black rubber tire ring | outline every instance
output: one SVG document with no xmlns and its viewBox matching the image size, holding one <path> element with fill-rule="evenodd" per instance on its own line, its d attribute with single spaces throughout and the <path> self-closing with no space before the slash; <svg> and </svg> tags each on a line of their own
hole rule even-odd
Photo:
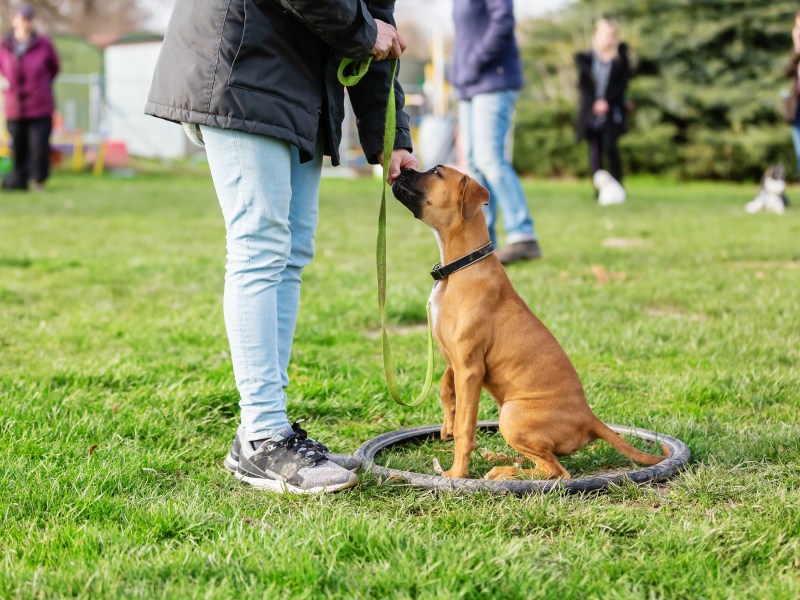
<svg viewBox="0 0 800 600">
<path fill-rule="evenodd" d="M 388 432 L 367 441 L 354 454 L 362 462 L 362 468 L 382 480 L 400 480 L 424 489 L 465 493 L 486 492 L 521 495 L 557 491 L 577 493 L 602 490 L 611 485 L 630 481 L 637 484 L 658 482 L 668 479 L 688 466 L 692 457 L 687 445 L 676 438 L 648 430 L 618 425 L 608 425 L 617 433 L 629 435 L 660 444 L 670 450 L 668 457 L 659 464 L 641 469 L 606 477 L 601 476 L 559 480 L 512 480 L 498 481 L 479 479 L 461 479 L 416 473 L 388 468 L 374 464 L 375 456 L 393 446 L 439 437 L 441 425 L 430 425 Z M 498 421 L 480 421 L 477 428 L 496 432 L 499 428 Z"/>
</svg>

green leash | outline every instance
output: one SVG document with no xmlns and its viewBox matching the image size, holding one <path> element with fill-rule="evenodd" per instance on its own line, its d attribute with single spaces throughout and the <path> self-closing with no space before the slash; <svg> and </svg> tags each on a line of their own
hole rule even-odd
<svg viewBox="0 0 800 600">
<path fill-rule="evenodd" d="M 393 400 L 402 406 L 411 407 L 419 406 L 429 395 L 432 385 L 434 354 L 430 308 L 430 300 L 426 306 L 428 325 L 428 350 L 427 371 L 423 388 L 418 397 L 410 404 L 403 401 L 397 389 L 395 375 L 395 365 L 386 326 L 386 314 L 385 310 L 386 290 L 386 185 L 395 138 L 396 122 L 396 112 L 394 87 L 398 63 L 397 59 L 391 59 L 391 82 L 387 105 L 384 135 L 383 158 L 382 195 L 379 216 L 376 258 L 378 286 L 378 299 L 381 324 L 383 357 L 385 378 L 388 390 Z M 364 60 L 357 60 L 346 58 L 341 61 L 338 71 L 338 80 L 345 86 L 355 86 L 367 72 L 372 61 L 372 56 Z M 350 75 L 344 73 L 350 64 L 355 65 Z"/>
</svg>

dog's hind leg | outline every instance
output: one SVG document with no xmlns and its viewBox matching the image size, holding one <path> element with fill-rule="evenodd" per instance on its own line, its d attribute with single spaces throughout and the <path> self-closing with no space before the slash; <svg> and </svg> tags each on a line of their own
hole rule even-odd
<svg viewBox="0 0 800 600">
<path fill-rule="evenodd" d="M 454 373 L 452 367 L 448 367 L 442 377 L 440 387 L 441 402 L 443 411 L 443 423 L 440 434 L 441 440 L 448 441 L 453 439 L 453 431 L 456 408 L 456 402 L 454 378 Z"/>
<path fill-rule="evenodd" d="M 542 424 L 536 417 L 537 413 L 522 409 L 515 402 L 508 402 L 502 406 L 500 413 L 500 430 L 507 443 L 513 448 L 535 464 L 536 469 L 521 469 L 517 467 L 495 467 L 484 477 L 488 479 L 500 479 L 517 477 L 523 475 L 551 479 L 561 478 L 570 479 L 570 474 L 558 461 L 554 452 L 553 441 L 547 433 L 547 419 Z"/>
</svg>

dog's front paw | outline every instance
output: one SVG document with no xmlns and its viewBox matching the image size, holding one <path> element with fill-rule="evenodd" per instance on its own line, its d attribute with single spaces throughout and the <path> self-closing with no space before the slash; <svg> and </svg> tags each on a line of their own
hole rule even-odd
<svg viewBox="0 0 800 600">
<path fill-rule="evenodd" d="M 453 441 L 454 437 L 452 430 L 447 428 L 446 426 L 442 426 L 440 433 L 440 437 L 442 441 Z"/>
</svg>

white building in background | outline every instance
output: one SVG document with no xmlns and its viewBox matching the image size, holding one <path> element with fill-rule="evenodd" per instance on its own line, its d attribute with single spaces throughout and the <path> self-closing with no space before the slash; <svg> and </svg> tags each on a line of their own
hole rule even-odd
<svg viewBox="0 0 800 600">
<path fill-rule="evenodd" d="M 143 114 L 144 108 L 162 42 L 162 36 L 151 34 L 137 34 L 122 38 L 105 48 L 105 83 L 106 115 L 109 139 L 125 141 L 129 155 L 149 158 L 174 159 L 187 156 L 190 143 L 179 125 Z"/>
</svg>

